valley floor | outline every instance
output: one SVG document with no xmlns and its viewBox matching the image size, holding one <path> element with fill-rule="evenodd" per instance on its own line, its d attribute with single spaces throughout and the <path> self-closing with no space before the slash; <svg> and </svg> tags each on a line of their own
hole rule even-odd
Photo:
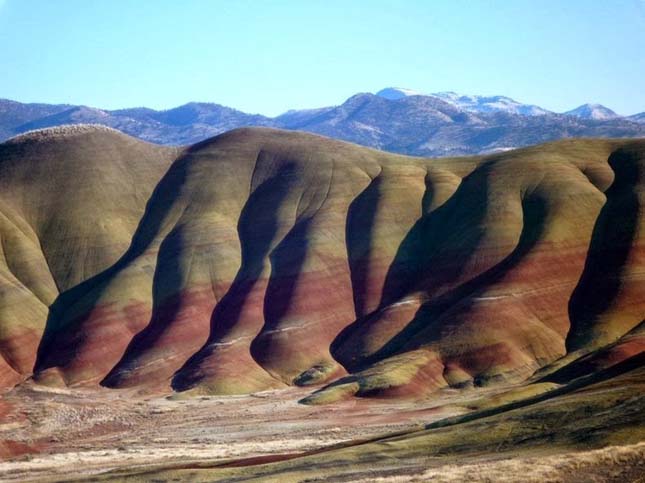
<svg viewBox="0 0 645 483">
<path fill-rule="evenodd" d="M 247 396 L 212 397 L 204 396 L 193 399 L 179 399 L 162 396 L 141 396 L 131 391 L 55 389 L 34 385 L 25 385 L 6 394 L 0 401 L 0 441 L 5 441 L 4 461 L 0 461 L 0 480 L 7 481 L 92 475 L 116 468 L 143 469 L 153 464 L 221 460 L 307 451 L 343 442 L 376 436 L 388 432 L 415 429 L 430 421 L 464 412 L 463 408 L 453 405 L 464 397 L 449 393 L 436 400 L 426 402 L 368 401 L 359 399 L 322 407 L 305 406 L 296 402 L 310 393 L 310 389 L 293 389 L 265 392 Z"/>
<path fill-rule="evenodd" d="M 523 388 L 446 391 L 427 401 L 407 401 L 355 399 L 326 406 L 306 406 L 296 402 L 311 390 L 295 388 L 243 396 L 182 398 L 159 395 L 143 395 L 127 390 L 52 389 L 26 383 L 3 395 L 0 401 L 0 481 L 132 480 L 137 481 L 441 481 L 645 481 L 645 368 L 637 369 L 526 405 L 504 406 L 520 397 L 531 399 L 536 394 Z"/>
</svg>

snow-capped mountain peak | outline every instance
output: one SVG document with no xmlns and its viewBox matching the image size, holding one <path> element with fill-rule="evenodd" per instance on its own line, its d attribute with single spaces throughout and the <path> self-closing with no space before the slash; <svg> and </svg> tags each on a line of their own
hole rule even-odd
<svg viewBox="0 0 645 483">
<path fill-rule="evenodd" d="M 381 90 L 376 93 L 377 96 L 390 100 L 396 100 L 411 96 L 428 95 L 411 89 L 394 87 L 389 87 Z"/>
<path fill-rule="evenodd" d="M 621 117 L 610 109 L 600 104 L 587 104 L 584 104 L 572 110 L 565 112 L 564 114 L 585 119 L 600 120 L 606 120 Z"/>
<path fill-rule="evenodd" d="M 531 116 L 548 114 L 548 111 L 538 106 L 528 104 L 524 104 L 505 96 L 460 95 L 454 92 L 449 91 L 436 93 L 432 95 L 463 109 L 472 112 L 503 112 Z"/>
<path fill-rule="evenodd" d="M 508 97 L 498 96 L 462 95 L 452 91 L 441 92 L 429 94 L 406 88 L 388 87 L 376 93 L 377 96 L 394 101 L 412 96 L 424 96 L 436 98 L 453 105 L 462 110 L 479 113 L 498 112 L 531 116 L 549 114 L 550 112 L 538 106 L 520 103 Z"/>
</svg>

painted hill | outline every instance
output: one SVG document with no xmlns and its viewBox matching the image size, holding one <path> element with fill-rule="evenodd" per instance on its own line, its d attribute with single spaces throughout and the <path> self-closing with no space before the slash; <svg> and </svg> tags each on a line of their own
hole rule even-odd
<svg viewBox="0 0 645 483">
<path fill-rule="evenodd" d="M 155 185 L 176 155 L 177 150 L 143 143 L 111 129 L 92 126 L 73 126 L 26 134 L 0 145 L 0 310 L 0 385 L 14 384 L 33 370 L 37 351 L 49 311 L 59 296 L 113 265 L 127 248 Z"/>
<path fill-rule="evenodd" d="M 0 324 L 1 384 L 6 387 L 34 374 L 35 381 L 50 385 L 130 387 L 197 394 L 235 394 L 293 385 L 316 385 L 305 403 L 318 404 L 354 396 L 423 397 L 441 389 L 501 385 L 551 377 L 576 377 L 617 364 L 644 348 L 639 326 L 645 312 L 644 244 L 645 140 L 568 140 L 483 157 L 427 159 L 385 153 L 315 135 L 261 128 L 235 130 L 181 150 L 150 145 L 106 128 L 82 126 L 37 131 L 0 144 Z"/>
<path fill-rule="evenodd" d="M 11 101 L 0 100 L 0 141 L 30 130 L 68 124 L 90 123 L 108 126 L 146 141 L 166 145 L 190 145 L 238 127 L 260 126 L 311 132 L 387 151 L 410 155 L 427 156 L 463 155 L 496 152 L 570 137 L 645 137 L 645 126 L 637 116 L 622 117 L 599 105 L 587 105 L 565 114 L 554 113 L 535 105 L 525 104 L 504 96 L 472 96 L 446 92 L 426 95 L 409 89 L 386 88 L 376 94 L 362 93 L 354 95 L 340 105 L 315 109 L 293 110 L 273 118 L 255 114 L 249 114 L 217 104 L 195 102 L 164 111 L 141 108 L 109 110 L 80 106 L 54 106 L 39 104 L 22 104 Z"/>
</svg>

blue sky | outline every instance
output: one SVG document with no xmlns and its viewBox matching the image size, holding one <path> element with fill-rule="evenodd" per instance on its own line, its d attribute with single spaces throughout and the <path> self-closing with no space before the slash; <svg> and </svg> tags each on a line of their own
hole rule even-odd
<svg viewBox="0 0 645 483">
<path fill-rule="evenodd" d="M 217 102 L 246 111 L 274 115 L 291 108 L 304 108 L 338 104 L 356 92 L 374 92 L 385 86 L 399 86 L 427 92 L 450 90 L 471 94 L 502 94 L 558 111 L 567 110 L 586 102 L 600 102 L 624 115 L 645 111 L 645 0 L 443 1 L 337 1 L 275 0 L 271 1 L 111 0 L 0 0 L 0 97 L 27 102 L 75 103 L 107 108 L 142 106 L 165 109 L 191 101 Z"/>
</svg>

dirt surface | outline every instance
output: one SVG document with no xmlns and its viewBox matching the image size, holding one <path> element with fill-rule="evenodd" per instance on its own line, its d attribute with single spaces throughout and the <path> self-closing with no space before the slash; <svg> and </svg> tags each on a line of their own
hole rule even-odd
<svg viewBox="0 0 645 483">
<path fill-rule="evenodd" d="M 298 403 L 312 388 L 294 388 L 261 392 L 243 396 L 202 396 L 190 398 L 140 393 L 133 390 L 81 389 L 54 389 L 27 382 L 0 396 L 0 481 L 255 481 L 366 481 L 511 482 L 645 482 L 645 398 L 643 390 L 645 369 L 639 365 L 642 358 L 634 363 L 569 385 L 515 386 L 439 391 L 430 398 L 411 400 L 358 398 L 323 406 L 309 406 Z"/>
<path fill-rule="evenodd" d="M 354 481 L 362 483 L 388 483 L 432 481 L 438 483 L 489 482 L 503 483 L 518 482 L 526 483 L 565 482 L 606 483 L 645 482 L 645 442 L 633 445 L 615 446 L 589 451 L 567 452 L 562 454 L 536 457 L 522 457 L 491 459 L 490 457 L 458 464 L 442 465 L 427 470 L 421 473 L 402 476 L 359 478 Z"/>
<path fill-rule="evenodd" d="M 180 399 L 164 396 L 144 396 L 131 391 L 56 389 L 30 384 L 26 384 L 5 394 L 0 401 L 3 414 L 0 420 L 0 439 L 7 447 L 0 463 L 0 481 L 20 481 L 94 475 L 123 466 L 134 469 L 162 463 L 212 461 L 268 455 L 296 453 L 401 430 L 409 430 L 432 421 L 464 412 L 464 408 L 454 404 L 462 400 L 477 397 L 479 393 L 459 394 L 451 390 L 429 401 L 353 400 L 322 407 L 315 407 L 298 404 L 298 400 L 310 393 L 310 389 L 295 388 L 247 395 L 222 397 L 204 396 L 192 399 Z"/>
</svg>

